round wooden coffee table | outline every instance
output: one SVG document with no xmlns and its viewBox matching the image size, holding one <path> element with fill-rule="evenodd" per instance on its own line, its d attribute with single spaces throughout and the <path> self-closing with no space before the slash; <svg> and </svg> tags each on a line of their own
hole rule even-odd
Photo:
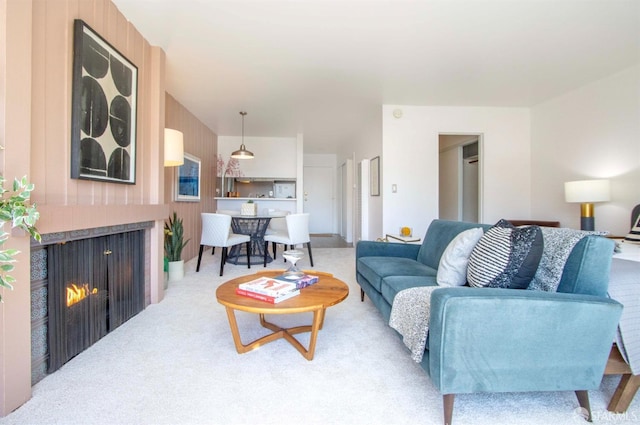
<svg viewBox="0 0 640 425">
<path fill-rule="evenodd" d="M 341 302 L 348 296 L 349 290 L 345 283 L 328 273 L 313 271 L 305 271 L 305 273 L 318 276 L 319 281 L 308 287 L 301 289 L 300 294 L 284 301 L 274 304 L 238 295 L 234 292 L 239 284 L 264 276 L 273 277 L 282 274 L 285 270 L 272 270 L 236 278 L 225 283 L 218 287 L 216 293 L 217 301 L 225 307 L 237 353 L 241 354 L 255 349 L 267 343 L 283 338 L 296 348 L 307 360 L 313 360 L 318 331 L 322 328 L 326 309 Z M 235 315 L 235 310 L 259 314 L 260 324 L 265 328 L 270 329 L 272 333 L 247 344 L 242 343 Z M 265 320 L 265 314 L 293 314 L 313 311 L 313 320 L 311 325 L 306 325 L 285 329 Z M 305 332 L 310 332 L 309 346 L 307 350 L 293 335 Z"/>
</svg>

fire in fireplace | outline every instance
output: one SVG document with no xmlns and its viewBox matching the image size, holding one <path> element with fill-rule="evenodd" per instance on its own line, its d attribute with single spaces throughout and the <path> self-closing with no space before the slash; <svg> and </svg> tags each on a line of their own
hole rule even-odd
<svg viewBox="0 0 640 425">
<path fill-rule="evenodd" d="M 89 296 L 93 294 L 94 295 L 98 293 L 98 288 L 89 289 L 89 285 L 88 283 L 78 286 L 72 282 L 66 289 L 67 296 L 67 300 L 66 304 L 68 308 L 81 301 Z"/>
</svg>

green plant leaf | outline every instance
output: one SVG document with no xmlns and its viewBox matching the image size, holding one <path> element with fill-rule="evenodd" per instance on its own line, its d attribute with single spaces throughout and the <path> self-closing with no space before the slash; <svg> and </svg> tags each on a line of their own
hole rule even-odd
<svg viewBox="0 0 640 425">
<path fill-rule="evenodd" d="M 2 270 L 4 272 L 9 272 L 13 271 L 14 267 L 14 265 L 12 264 L 4 264 L 0 265 L 0 270 Z"/>
<path fill-rule="evenodd" d="M 165 236 L 164 241 L 165 255 L 169 261 L 180 261 L 183 249 L 190 240 L 184 241 L 184 235 L 183 220 L 177 217 L 177 213 L 174 211 L 165 224 L 164 231 Z"/>
<path fill-rule="evenodd" d="M 35 204 L 32 205 L 28 202 L 32 192 L 35 188 L 34 184 L 29 183 L 25 175 L 20 179 L 14 178 L 11 191 L 4 188 L 6 181 L 5 177 L 0 175 L 0 228 L 3 229 L 5 222 L 11 222 L 12 226 L 23 230 L 40 243 L 41 237 L 35 225 L 40 216 Z M 14 269 L 15 256 L 21 251 L 14 249 L 8 249 L 0 251 L 0 286 L 12 288 L 11 283 L 15 282 L 15 278 L 5 273 L 13 271 Z M 0 230 L 0 247 L 10 237 L 9 233 L 2 230 Z"/>
</svg>

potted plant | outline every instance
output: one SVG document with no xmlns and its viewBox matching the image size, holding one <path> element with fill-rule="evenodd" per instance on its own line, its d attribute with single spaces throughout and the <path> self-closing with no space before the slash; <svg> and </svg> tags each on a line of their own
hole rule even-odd
<svg viewBox="0 0 640 425">
<path fill-rule="evenodd" d="M 26 176 L 20 180 L 14 179 L 13 185 L 11 191 L 4 188 L 5 179 L 0 175 L 0 248 L 9 237 L 9 233 L 5 231 L 3 227 L 6 222 L 12 222 L 12 228 L 19 228 L 26 232 L 40 243 L 41 237 L 35 226 L 36 221 L 40 218 L 35 204 L 31 205 L 29 203 L 30 195 L 34 188 L 34 185 L 27 182 Z M 0 250 L 0 286 L 12 289 L 11 284 L 15 282 L 15 278 L 8 274 L 14 269 L 15 256 L 21 251 L 14 249 Z"/>
<path fill-rule="evenodd" d="M 257 215 L 257 204 L 255 204 L 253 200 L 249 199 L 246 203 L 241 204 L 241 215 L 244 215 L 253 216 Z"/>
<path fill-rule="evenodd" d="M 183 219 L 177 217 L 177 213 L 174 211 L 172 216 L 170 216 L 168 222 L 165 222 L 164 233 L 164 239 L 165 257 L 168 262 L 168 282 L 180 280 L 184 277 L 184 262 L 181 257 L 183 249 L 189 241 L 184 239 Z"/>
</svg>

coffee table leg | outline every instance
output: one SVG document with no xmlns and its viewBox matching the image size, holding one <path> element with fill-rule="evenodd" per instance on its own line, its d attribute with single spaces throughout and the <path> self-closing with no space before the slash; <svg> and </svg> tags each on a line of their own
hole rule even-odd
<svg viewBox="0 0 640 425">
<path fill-rule="evenodd" d="M 284 338 L 308 360 L 312 360 L 314 356 L 318 332 L 322 328 L 325 314 L 325 309 L 318 309 L 313 312 L 313 318 L 312 325 L 306 325 L 285 329 L 267 321 L 264 314 L 259 314 L 260 318 L 260 322 L 262 326 L 274 332 L 274 333 L 268 336 L 278 336 L 273 339 Z M 310 332 L 309 349 L 305 348 L 293 335 L 305 332 Z"/>
<path fill-rule="evenodd" d="M 322 329 L 324 318 L 325 309 L 320 309 L 314 311 L 313 323 L 310 337 L 309 348 L 307 353 L 302 355 L 308 360 L 312 360 L 314 355 L 316 345 L 318 330 Z"/>
<path fill-rule="evenodd" d="M 240 337 L 237 323 L 234 310 L 226 306 L 226 311 L 231 331 L 235 346 L 238 353 L 245 353 L 244 347 L 245 348 L 241 341 Z"/>
<path fill-rule="evenodd" d="M 226 310 L 229 323 L 235 346 L 238 353 L 241 354 L 251 351 L 269 342 L 282 338 L 286 330 L 279 329 L 273 333 L 257 339 L 246 345 L 242 343 L 238 328 L 234 310 L 230 307 L 226 307 Z"/>
</svg>

